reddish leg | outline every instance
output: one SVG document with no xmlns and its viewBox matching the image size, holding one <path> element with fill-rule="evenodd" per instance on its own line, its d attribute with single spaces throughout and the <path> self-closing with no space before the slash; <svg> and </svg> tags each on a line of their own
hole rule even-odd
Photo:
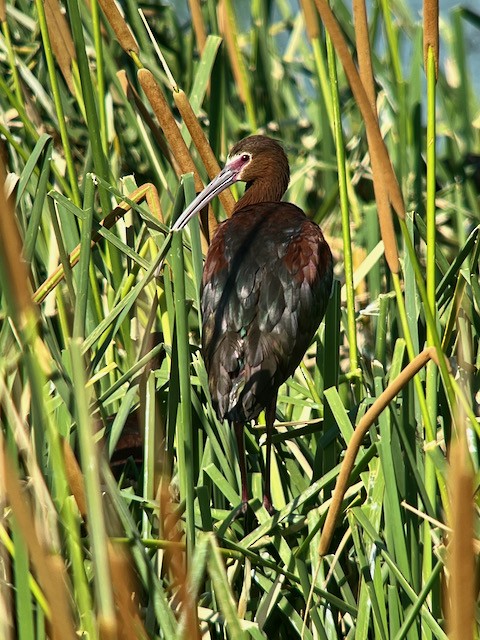
<svg viewBox="0 0 480 640">
<path fill-rule="evenodd" d="M 266 421 L 266 459 L 265 468 L 264 491 L 263 502 L 264 506 L 271 516 L 275 511 L 275 510 L 272 504 L 271 493 L 271 445 L 272 444 L 271 440 L 273 433 L 273 427 L 275 419 L 276 410 L 277 394 L 275 396 L 270 404 L 266 409 L 265 413 Z"/>
<path fill-rule="evenodd" d="M 241 477 L 242 491 L 242 511 L 244 514 L 247 510 L 247 505 L 249 497 L 247 484 L 246 463 L 245 453 L 244 434 L 244 424 L 236 422 L 234 425 L 235 435 L 237 444 Z"/>
</svg>

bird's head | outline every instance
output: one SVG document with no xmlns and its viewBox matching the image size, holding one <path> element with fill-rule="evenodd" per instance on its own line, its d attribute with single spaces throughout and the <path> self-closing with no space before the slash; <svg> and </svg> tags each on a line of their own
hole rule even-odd
<svg viewBox="0 0 480 640">
<path fill-rule="evenodd" d="M 268 137 L 260 135 L 254 135 L 241 140 L 233 146 L 223 169 L 192 202 L 172 226 L 172 230 L 178 230 L 184 227 L 193 216 L 200 211 L 215 197 L 224 190 L 239 181 L 247 182 L 247 189 L 257 181 L 264 182 L 267 189 L 273 183 L 278 184 L 278 190 L 282 195 L 288 186 L 289 178 L 289 167 L 287 158 L 282 146 L 274 140 Z"/>
<path fill-rule="evenodd" d="M 261 135 L 254 135 L 241 140 L 232 147 L 225 168 L 230 167 L 233 172 L 237 172 L 235 181 L 241 181 L 249 183 L 259 180 L 263 180 L 265 176 L 273 174 L 277 175 L 288 182 L 289 178 L 289 167 L 287 158 L 283 148 L 278 142 L 268 137 Z"/>
</svg>

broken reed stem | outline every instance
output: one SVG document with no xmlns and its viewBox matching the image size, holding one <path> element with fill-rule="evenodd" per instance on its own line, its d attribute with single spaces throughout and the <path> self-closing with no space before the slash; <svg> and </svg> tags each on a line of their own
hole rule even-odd
<svg viewBox="0 0 480 640">
<path fill-rule="evenodd" d="M 198 49 L 201 55 L 204 49 L 207 37 L 203 17 L 199 0 L 188 0 L 192 21 L 193 28 Z"/>
<path fill-rule="evenodd" d="M 435 68 L 435 78 L 438 79 L 439 49 L 439 5 L 438 0 L 424 0 L 423 5 L 423 14 L 424 18 L 423 23 L 423 48 L 425 73 L 427 73 L 428 65 L 428 54 L 430 47 L 434 56 Z"/>
<path fill-rule="evenodd" d="M 115 34 L 120 45 L 125 52 L 129 54 L 132 52 L 138 55 L 139 51 L 138 45 L 133 35 L 125 21 L 117 5 L 114 0 L 98 0 L 103 11 L 107 19 Z"/>
<path fill-rule="evenodd" d="M 173 90 L 174 101 L 198 151 L 207 172 L 209 179 L 213 179 L 220 171 L 220 167 L 211 148 L 186 95 L 183 90 Z M 219 198 L 224 209 L 229 218 L 235 205 L 235 201 L 229 189 L 219 194 Z M 218 225 L 210 206 L 209 211 L 209 231 L 211 237 Z"/>
<path fill-rule="evenodd" d="M 150 183 L 146 183 L 129 195 L 129 199 L 138 203 L 145 197 L 153 214 L 163 223 L 163 215 L 155 186 Z M 65 275 L 63 265 L 59 265 L 36 291 L 33 295 L 33 302 L 40 304 L 47 296 L 63 279 Z M 109 229 L 133 207 L 127 202 L 122 202 L 109 213 L 100 224 L 102 228 Z M 70 267 L 74 266 L 78 263 L 80 256 L 80 244 L 78 244 L 68 256 Z M 92 234 L 91 246 L 92 250 L 102 237 L 101 232 L 97 231 Z"/>
<path fill-rule="evenodd" d="M 387 188 L 383 174 L 382 166 L 370 133 L 367 128 L 367 141 L 370 155 L 373 178 L 373 184 L 382 239 L 384 243 L 385 257 L 390 270 L 394 273 L 399 273 L 400 268 L 398 256 L 398 250 Z M 368 30 L 367 14 L 364 0 L 353 0 L 354 21 L 360 78 L 368 98 L 372 112 L 378 124 L 378 119 L 376 107 L 376 98 L 371 60 L 371 53 Z"/>
<path fill-rule="evenodd" d="M 195 188 L 198 193 L 203 189 L 203 185 L 190 154 L 187 146 L 183 138 L 166 100 L 161 90 L 152 73 L 146 69 L 141 69 L 137 72 L 139 81 L 149 101 L 166 138 L 172 152 L 180 168 L 180 174 L 177 174 L 180 179 L 182 174 L 193 173 L 195 181 Z"/>
<path fill-rule="evenodd" d="M 405 208 L 402 194 L 385 145 L 381 135 L 377 120 L 372 110 L 370 103 L 340 27 L 326 0 L 315 0 L 317 8 L 325 27 L 331 38 L 337 54 L 341 61 L 348 80 L 357 103 L 364 119 L 367 131 L 371 135 L 372 146 L 375 146 L 376 152 L 380 165 L 383 169 L 383 178 L 387 186 L 390 201 L 397 214 L 401 219 L 405 219 Z"/>
<path fill-rule="evenodd" d="M 327 554 L 333 535 L 337 519 L 341 509 L 343 499 L 348 486 L 349 480 L 361 442 L 373 423 L 393 399 L 414 376 L 432 359 L 438 364 L 436 348 L 428 347 L 418 354 L 386 388 L 371 406 L 358 423 L 348 444 L 332 497 L 331 502 L 324 525 L 319 545 L 319 555 L 323 556 Z"/>
</svg>

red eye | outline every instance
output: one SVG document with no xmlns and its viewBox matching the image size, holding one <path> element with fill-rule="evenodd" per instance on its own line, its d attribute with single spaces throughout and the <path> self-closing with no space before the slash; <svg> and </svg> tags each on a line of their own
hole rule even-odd
<svg viewBox="0 0 480 640">
<path fill-rule="evenodd" d="M 244 162 L 248 162 L 250 160 L 250 156 L 248 154 L 244 154 L 241 156 L 241 160 Z"/>
</svg>

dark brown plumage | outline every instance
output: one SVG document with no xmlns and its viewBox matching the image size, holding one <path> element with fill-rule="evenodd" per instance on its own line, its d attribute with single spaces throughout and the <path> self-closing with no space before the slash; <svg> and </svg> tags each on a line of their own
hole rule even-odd
<svg viewBox="0 0 480 640">
<path fill-rule="evenodd" d="M 262 409 L 266 410 L 267 436 L 264 505 L 271 513 L 270 476 L 271 441 L 278 390 L 300 363 L 324 315 L 332 284 L 332 255 L 320 229 L 294 204 L 280 202 L 289 182 L 289 166 L 284 151 L 278 143 L 264 136 L 252 136 L 239 142 L 232 148 L 225 168 L 195 200 L 179 219 L 174 228 L 180 228 L 210 200 L 222 190 L 239 180 L 246 182 L 245 194 L 237 203 L 231 218 L 219 225 L 209 249 L 204 267 L 202 287 L 202 304 L 203 324 L 202 347 L 213 405 L 220 419 L 225 419 L 234 426 L 239 450 L 242 481 L 242 501 L 245 509 L 248 498 L 243 435 L 244 424 L 257 418 Z"/>
</svg>

